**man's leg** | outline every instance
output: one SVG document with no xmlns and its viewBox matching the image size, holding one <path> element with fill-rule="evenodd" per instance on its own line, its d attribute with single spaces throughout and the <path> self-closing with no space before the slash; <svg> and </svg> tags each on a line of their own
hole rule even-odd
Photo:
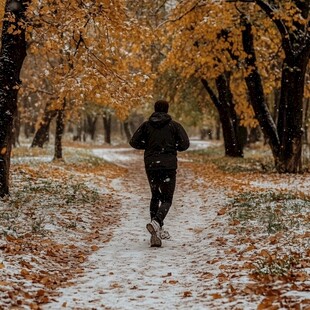
<svg viewBox="0 0 310 310">
<path fill-rule="evenodd" d="M 152 220 L 156 215 L 158 211 L 159 205 L 159 203 L 161 199 L 161 193 L 159 189 L 160 181 L 160 179 L 158 171 L 154 170 L 147 170 L 146 172 L 152 195 L 150 203 L 150 216 Z"/>
<path fill-rule="evenodd" d="M 161 227 L 163 226 L 163 222 L 172 204 L 173 197 L 175 189 L 176 183 L 176 170 L 163 170 L 159 173 L 161 174 L 159 189 L 161 193 L 161 204 L 158 209 L 156 215 L 154 219 L 159 223 Z"/>
<path fill-rule="evenodd" d="M 149 171 L 146 171 L 151 191 L 152 195 L 152 197 L 150 203 L 150 210 L 151 222 L 146 225 L 147 230 L 148 230 L 151 235 L 150 243 L 151 247 L 160 247 L 162 244 L 159 234 L 160 224 L 155 220 L 154 219 L 158 211 L 159 205 L 159 203 L 161 199 L 161 193 L 159 189 L 160 181 L 158 171 L 147 170 Z"/>
</svg>

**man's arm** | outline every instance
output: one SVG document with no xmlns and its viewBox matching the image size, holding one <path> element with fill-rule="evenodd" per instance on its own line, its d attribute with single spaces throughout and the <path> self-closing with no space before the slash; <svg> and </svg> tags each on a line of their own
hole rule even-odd
<svg viewBox="0 0 310 310">
<path fill-rule="evenodd" d="M 133 135 L 129 143 L 133 148 L 138 149 L 145 149 L 146 143 L 145 138 L 146 140 L 145 133 L 146 122 L 144 122 L 136 131 Z"/>
<path fill-rule="evenodd" d="M 176 143 L 177 151 L 184 151 L 188 149 L 190 144 L 188 136 L 185 130 L 180 123 L 176 123 L 177 127 L 177 132 Z"/>
</svg>

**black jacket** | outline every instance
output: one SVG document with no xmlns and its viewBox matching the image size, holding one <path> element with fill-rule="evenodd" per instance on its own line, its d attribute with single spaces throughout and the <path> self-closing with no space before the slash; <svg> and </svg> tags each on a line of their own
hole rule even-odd
<svg viewBox="0 0 310 310">
<path fill-rule="evenodd" d="M 133 148 L 145 150 L 144 155 L 145 167 L 147 170 L 166 169 L 177 169 L 177 151 L 185 151 L 189 146 L 189 139 L 187 134 L 182 125 L 172 120 L 171 116 L 169 114 L 162 112 L 154 112 L 150 117 L 148 121 L 144 122 L 137 130 L 132 137 L 129 143 Z"/>
</svg>

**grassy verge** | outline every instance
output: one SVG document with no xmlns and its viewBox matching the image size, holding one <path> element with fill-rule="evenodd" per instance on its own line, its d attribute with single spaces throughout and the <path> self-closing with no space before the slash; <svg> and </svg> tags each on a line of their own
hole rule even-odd
<svg viewBox="0 0 310 310">
<path fill-rule="evenodd" d="M 236 158 L 228 157 L 224 156 L 224 149 L 223 145 L 217 145 L 211 146 L 203 150 L 199 150 L 189 151 L 190 155 L 194 160 L 199 161 L 206 163 L 210 163 L 215 164 L 218 168 L 224 172 L 232 173 L 247 172 L 275 172 L 274 162 L 269 146 L 260 143 L 244 148 L 244 158 Z M 310 159 L 305 158 L 304 161 L 303 168 L 305 172 L 310 172 Z"/>
<path fill-rule="evenodd" d="M 308 309 L 309 301 L 307 295 L 309 291 L 310 245 L 310 210 L 309 173 L 299 174 L 278 174 L 274 169 L 272 156 L 266 146 L 260 146 L 256 149 L 245 149 L 245 158 L 230 158 L 223 156 L 223 146 L 211 147 L 201 151 L 188 152 L 188 160 L 182 164 L 191 168 L 195 173 L 197 178 L 205 180 L 197 185 L 205 191 L 205 196 L 209 195 L 209 186 L 230 197 L 227 206 L 217 211 L 219 217 L 225 216 L 227 233 L 217 239 L 223 249 L 223 257 L 232 263 L 219 266 L 222 273 L 229 279 L 229 283 L 226 297 L 232 300 L 238 295 L 250 300 L 257 298 L 258 302 L 257 309 Z"/>
<path fill-rule="evenodd" d="M 253 251 L 249 257 L 251 274 L 252 278 L 264 284 L 269 285 L 279 280 L 285 283 L 302 283 L 308 278 L 307 273 L 307 266 L 309 266 L 309 255 L 310 241 L 309 237 L 310 225 L 309 217 L 310 211 L 310 195 L 301 195 L 291 192 L 264 191 L 262 192 L 245 192 L 234 197 L 231 202 L 228 213 L 237 235 L 241 239 L 247 239 L 252 240 Z"/>
<path fill-rule="evenodd" d="M 310 211 L 310 197 L 305 196 L 301 197 L 293 193 L 286 192 L 284 193 L 273 191 L 269 191 L 265 192 L 259 192 L 255 193 L 251 192 L 246 192 L 234 197 L 231 206 L 230 217 L 231 215 L 232 220 L 236 220 L 243 224 L 245 227 L 249 225 L 254 221 L 260 228 L 260 230 L 269 234 L 273 234 L 282 231 L 296 230 L 300 228 L 310 229 L 310 222 L 307 221 L 307 215 Z"/>
<path fill-rule="evenodd" d="M 98 250 L 103 243 L 108 241 L 112 236 L 111 225 L 119 220 L 119 203 L 112 193 L 112 189 L 109 184 L 114 179 L 126 173 L 125 169 L 117 167 L 93 156 L 88 150 L 76 149 L 64 150 L 65 161 L 52 161 L 53 150 L 48 148 L 42 149 L 31 149 L 22 147 L 13 150 L 11 170 L 11 195 L 0 201 L 0 248 L 2 252 L 0 263 L 0 281 L 0 308 L 7 309 L 19 308 L 40 309 L 41 305 L 49 302 L 57 288 L 68 284 L 73 277 L 83 272 L 81 265 L 93 251 Z"/>
</svg>

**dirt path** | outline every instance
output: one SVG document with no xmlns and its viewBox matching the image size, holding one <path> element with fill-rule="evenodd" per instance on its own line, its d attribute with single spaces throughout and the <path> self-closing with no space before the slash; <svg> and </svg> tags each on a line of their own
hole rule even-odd
<svg viewBox="0 0 310 310">
<path fill-rule="evenodd" d="M 234 300 L 232 304 L 227 300 L 217 301 L 216 294 L 224 288 L 215 278 L 220 272 L 220 262 L 223 257 L 225 248 L 220 246 L 216 241 L 222 236 L 226 227 L 221 223 L 222 219 L 217 214 L 218 210 L 222 208 L 227 199 L 221 189 L 209 188 L 207 193 L 198 190 L 205 181 L 195 178 L 192 172 L 185 168 L 180 162 L 176 192 L 172 208 L 166 219 L 165 224 L 173 239 L 163 242 L 163 248 L 149 248 L 149 235 L 145 228 L 149 215 L 148 206 L 150 193 L 140 156 L 131 156 L 130 167 L 128 163 L 128 156 L 123 156 L 119 164 L 129 166 L 129 172 L 124 178 L 115 180 L 112 185 L 122 204 L 122 221 L 117 227 L 113 227 L 113 239 L 93 254 L 84 266 L 85 272 L 82 277 L 75 280 L 73 285 L 62 290 L 62 294 L 57 301 L 46 305 L 43 309 L 59 309 L 64 306 L 71 309 L 213 309 L 217 305 L 222 309 L 231 309 L 239 303 L 243 309 L 249 302 Z M 225 301 L 226 306 L 219 306 Z M 132 165 L 132 158 L 136 159 Z M 205 184 L 204 188 L 209 187 Z"/>
<path fill-rule="evenodd" d="M 172 207 L 164 223 L 172 236 L 171 241 L 163 241 L 163 248 L 150 248 L 149 243 L 150 236 L 145 227 L 148 221 L 150 192 L 142 162 L 143 154 L 128 148 L 109 147 L 92 150 L 94 155 L 106 161 L 91 157 L 88 150 L 72 148 L 68 152 L 68 162 L 42 163 L 42 158 L 35 151 L 30 158 L 23 158 L 24 150 L 17 154 L 13 177 L 16 186 L 10 199 L 1 203 L 2 215 L 0 225 L 2 229 L 0 271 L 0 309 L 129 309 L 308 309 L 310 304 L 309 195 L 309 174 L 299 175 L 282 175 L 252 171 L 253 164 L 250 160 L 240 161 L 220 157 L 216 162 L 199 155 L 186 152 L 180 156 L 180 167 L 178 171 L 176 191 Z M 199 141 L 192 141 L 191 148 L 204 148 L 209 147 Z M 220 168 L 218 161 L 232 170 Z"/>
</svg>

